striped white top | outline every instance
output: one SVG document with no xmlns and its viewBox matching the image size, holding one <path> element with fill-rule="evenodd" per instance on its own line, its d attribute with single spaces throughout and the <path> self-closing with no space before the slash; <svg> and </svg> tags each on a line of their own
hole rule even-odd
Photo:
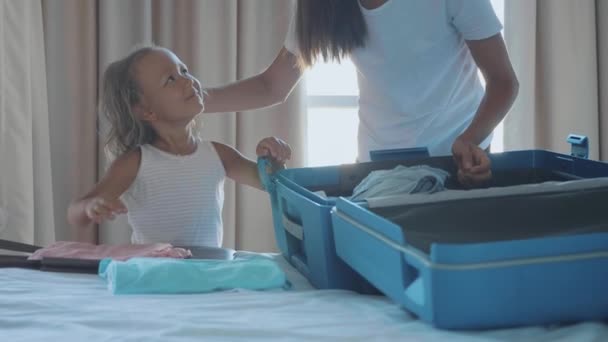
<svg viewBox="0 0 608 342">
<path fill-rule="evenodd" d="M 173 155 L 149 145 L 141 145 L 141 160 L 137 176 L 123 197 L 128 210 L 128 220 L 132 228 L 132 244 L 165 242 L 178 246 L 205 246 L 220 247 L 222 242 L 222 210 L 224 198 L 224 187 L 225 171 L 222 163 L 212 143 L 200 141 L 195 152 L 186 156 Z"/>
</svg>

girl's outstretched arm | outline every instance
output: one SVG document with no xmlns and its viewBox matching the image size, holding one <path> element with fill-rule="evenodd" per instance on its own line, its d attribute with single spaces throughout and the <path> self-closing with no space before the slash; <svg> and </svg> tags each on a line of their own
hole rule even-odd
<svg viewBox="0 0 608 342">
<path fill-rule="evenodd" d="M 141 158 L 141 151 L 137 149 L 120 156 L 116 159 L 102 178 L 91 191 L 81 198 L 73 201 L 68 208 L 67 217 L 70 224 L 77 227 L 85 227 L 92 223 L 100 223 L 105 220 L 112 219 L 117 215 L 126 213 L 127 209 L 123 202 L 120 200 L 120 196 L 127 190 L 134 180 L 138 171 Z"/>
</svg>

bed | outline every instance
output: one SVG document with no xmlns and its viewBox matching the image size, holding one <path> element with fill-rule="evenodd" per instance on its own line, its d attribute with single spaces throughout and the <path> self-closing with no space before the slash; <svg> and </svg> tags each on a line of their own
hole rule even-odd
<svg viewBox="0 0 608 342">
<path fill-rule="evenodd" d="M 382 296 L 367 296 L 341 290 L 316 290 L 279 255 L 265 254 L 268 258 L 274 258 L 284 269 L 292 286 L 290 290 L 277 290 L 261 292 L 238 290 L 191 295 L 134 295 L 112 296 L 100 277 L 93 275 L 46 272 L 14 268 L 0 269 L 0 335 L 2 341 L 134 341 L 151 340 L 194 341 L 209 340 L 213 341 L 326 340 L 355 340 L 472 341 L 608 341 L 608 323 L 588 322 L 565 326 L 529 327 L 488 331 L 461 332 L 437 330 L 421 322 Z"/>
</svg>

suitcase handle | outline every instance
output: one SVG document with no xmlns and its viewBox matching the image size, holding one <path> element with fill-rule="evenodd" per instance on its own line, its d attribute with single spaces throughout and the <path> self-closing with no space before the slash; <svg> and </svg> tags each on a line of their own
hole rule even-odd
<svg viewBox="0 0 608 342">
<path fill-rule="evenodd" d="M 295 237 L 299 240 L 303 240 L 304 235 L 303 230 L 303 226 L 291 220 L 284 214 L 283 215 L 282 222 L 285 230 Z"/>
<path fill-rule="evenodd" d="M 429 275 L 430 270 L 422 263 L 421 259 L 413 255 L 408 254 L 404 254 L 404 260 L 407 266 L 416 270 L 418 274 L 406 284 L 404 293 L 404 300 L 408 302 L 413 311 L 422 317 L 432 317 L 432 298 L 428 287 Z"/>
<path fill-rule="evenodd" d="M 371 161 L 401 160 L 421 159 L 426 158 L 430 156 L 428 149 L 425 147 L 416 147 L 412 148 L 387 149 L 383 150 L 373 150 L 369 152 Z"/>
<path fill-rule="evenodd" d="M 571 156 L 580 158 L 587 159 L 589 154 L 589 149 L 588 140 L 587 136 L 573 134 L 569 134 L 567 138 L 567 142 L 571 144 Z"/>
<path fill-rule="evenodd" d="M 427 256 L 422 252 L 410 246 L 403 234 L 400 227 L 396 227 L 378 224 L 377 220 L 371 220 L 369 216 L 356 218 L 360 206 L 346 199 L 340 197 L 331 214 L 344 223 L 341 227 L 351 226 L 352 229 L 359 230 L 362 234 L 374 240 L 379 251 L 372 256 L 367 256 L 366 266 L 358 262 L 351 266 L 362 274 L 366 273 L 366 268 L 373 267 L 382 264 L 379 257 L 374 255 L 382 255 L 389 258 L 386 262 L 387 268 L 396 273 L 394 278 L 387 279 L 374 272 L 367 272 L 368 280 L 388 296 L 399 302 L 404 302 L 409 310 L 421 317 L 432 317 L 433 299 L 429 290 L 430 272 Z M 336 250 L 344 245 L 345 232 L 350 230 L 338 229 L 334 220 L 334 236 L 336 240 Z M 355 246 L 360 245 L 361 237 L 355 237 Z M 347 247 L 346 254 L 353 253 L 353 248 Z M 341 237 L 336 236 L 338 232 L 342 232 Z"/>
</svg>

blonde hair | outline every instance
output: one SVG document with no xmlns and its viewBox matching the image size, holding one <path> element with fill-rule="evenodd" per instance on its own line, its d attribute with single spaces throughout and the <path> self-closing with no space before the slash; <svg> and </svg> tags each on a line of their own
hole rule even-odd
<svg viewBox="0 0 608 342">
<path fill-rule="evenodd" d="M 100 113 L 108 120 L 110 127 L 105 144 L 106 152 L 112 157 L 117 157 L 141 145 L 151 143 L 156 139 L 157 135 L 151 125 L 139 119 L 133 111 L 133 107 L 139 103 L 141 98 L 141 89 L 137 82 L 134 67 L 140 59 L 149 53 L 163 49 L 156 46 L 143 46 L 135 50 L 127 56 L 110 64 L 105 71 L 103 76 L 101 100 L 99 107 Z"/>
</svg>

